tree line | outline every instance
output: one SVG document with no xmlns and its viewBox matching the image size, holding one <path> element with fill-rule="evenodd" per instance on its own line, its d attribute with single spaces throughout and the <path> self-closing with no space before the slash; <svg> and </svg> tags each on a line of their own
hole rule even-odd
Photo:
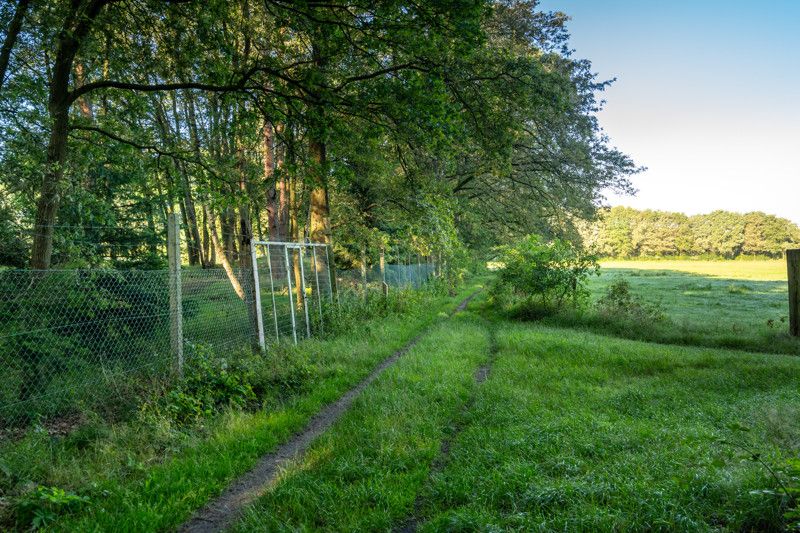
<svg viewBox="0 0 800 533">
<path fill-rule="evenodd" d="M 0 236 L 0 262 L 7 266 L 48 269 L 54 266 L 157 265 L 163 258 L 167 215 L 179 212 L 191 265 L 247 264 L 249 239 L 333 241 L 339 261 L 357 260 L 356 243 L 403 243 L 411 252 L 452 254 L 464 246 L 487 246 L 573 218 L 592 217 L 602 189 L 630 190 L 628 177 L 639 169 L 627 156 L 609 145 L 595 118 L 606 81 L 596 79 L 587 60 L 575 58 L 568 46 L 567 15 L 540 10 L 535 0 L 300 1 L 272 0 L 18 0 L 0 5 Z"/>
<path fill-rule="evenodd" d="M 702 256 L 731 259 L 739 257 L 782 257 L 786 249 L 800 246 L 800 227 L 789 220 L 760 212 L 738 213 L 720 210 L 707 214 L 688 216 L 682 213 L 636 209 L 618 206 L 600 211 L 595 223 L 583 223 L 580 227 L 580 233 L 587 248 L 598 255 L 617 258 L 695 256 Z"/>
</svg>

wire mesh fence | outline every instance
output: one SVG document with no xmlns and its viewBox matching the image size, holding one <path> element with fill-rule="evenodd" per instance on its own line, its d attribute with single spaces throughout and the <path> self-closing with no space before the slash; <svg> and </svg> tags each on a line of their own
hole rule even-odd
<svg viewBox="0 0 800 533">
<path fill-rule="evenodd" d="M 0 272 L 0 366 L 3 370 L 0 381 L 0 427 L 24 423 L 33 417 L 46 417 L 58 414 L 70 405 L 91 400 L 97 390 L 90 385 L 109 384 L 126 375 L 162 372 L 170 342 L 168 293 L 164 291 L 170 273 L 163 271 L 66 270 L 46 271 L 13 270 Z"/>
<path fill-rule="evenodd" d="M 94 410 L 120 390 L 148 380 L 162 380 L 182 369 L 185 345 L 203 345 L 222 351 L 267 345 L 276 341 L 294 342 L 325 332 L 326 309 L 337 302 L 340 293 L 361 297 L 371 292 L 379 294 L 387 287 L 417 288 L 436 272 L 433 263 L 421 259 L 398 264 L 362 261 L 360 268 L 335 271 L 331 247 L 322 244 L 252 241 L 252 261 L 236 269 L 181 267 L 178 239 L 169 269 L 145 270 L 82 269 L 37 271 L 27 270 L 0 270 L 0 409 L 0 440 L 37 421 L 65 416 L 83 405 Z"/>
<path fill-rule="evenodd" d="M 357 269 L 337 270 L 337 284 L 343 290 L 348 290 L 361 294 L 378 293 L 382 291 L 384 282 L 387 288 L 417 289 L 423 286 L 436 275 L 436 266 L 430 258 L 421 258 L 412 262 L 403 263 L 388 263 L 379 261 L 375 264 L 370 264 L 368 257 Z"/>
</svg>

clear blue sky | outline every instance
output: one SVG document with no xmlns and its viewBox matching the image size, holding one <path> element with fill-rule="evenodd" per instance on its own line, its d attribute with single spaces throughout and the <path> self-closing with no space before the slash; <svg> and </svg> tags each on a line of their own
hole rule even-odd
<svg viewBox="0 0 800 533">
<path fill-rule="evenodd" d="M 605 92 L 606 108 L 600 115 L 600 121 L 614 144 L 649 169 L 633 179 L 639 193 L 634 198 L 608 195 L 609 204 L 697 213 L 720 209 L 739 211 L 761 210 L 800 222 L 800 0 L 771 0 L 757 1 L 721 0 L 541 0 L 541 10 L 562 11 L 573 17 L 569 27 L 577 57 L 590 59 L 601 78 L 617 78 L 617 82 Z"/>
</svg>

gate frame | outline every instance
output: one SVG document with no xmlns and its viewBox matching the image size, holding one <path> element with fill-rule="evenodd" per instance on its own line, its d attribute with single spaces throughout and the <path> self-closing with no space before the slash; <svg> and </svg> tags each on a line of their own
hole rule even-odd
<svg viewBox="0 0 800 533">
<path fill-rule="evenodd" d="M 304 258 L 306 248 L 311 247 L 318 293 L 317 297 L 320 316 L 322 319 L 321 289 L 319 281 L 318 262 L 316 248 L 321 247 L 325 249 L 327 266 L 330 271 L 329 253 L 328 249 L 331 245 L 324 243 L 279 241 L 268 241 L 251 239 L 251 247 L 253 258 L 254 270 L 257 270 L 257 259 L 256 246 L 266 247 L 267 262 L 270 275 L 270 282 L 276 337 L 280 335 L 277 320 L 277 308 L 275 300 L 273 274 L 271 260 L 270 246 L 283 246 L 285 264 L 287 275 L 287 284 L 291 315 L 293 341 L 297 345 L 297 325 L 295 309 L 295 299 L 298 305 L 302 299 L 306 328 L 307 339 L 311 337 L 309 312 L 306 292 Z M 300 266 L 301 287 L 293 287 L 291 276 L 293 272 L 289 258 L 289 249 L 298 251 Z M 332 280 L 329 272 L 328 284 L 330 296 L 333 296 Z M 258 314 L 261 315 L 261 301 L 259 293 L 257 300 Z M 292 292 L 297 289 L 297 298 L 292 299 Z M 263 322 L 261 326 L 263 332 Z"/>
</svg>

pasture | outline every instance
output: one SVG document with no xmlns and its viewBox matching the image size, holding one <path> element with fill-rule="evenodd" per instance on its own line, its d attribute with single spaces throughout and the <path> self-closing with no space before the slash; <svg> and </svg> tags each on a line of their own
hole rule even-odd
<svg viewBox="0 0 800 533">
<path fill-rule="evenodd" d="M 800 342 L 788 336 L 788 295 L 786 265 L 783 260 L 745 261 L 649 261 L 608 261 L 601 264 L 600 275 L 589 280 L 592 304 L 596 304 L 615 281 L 626 280 L 633 295 L 663 311 L 664 319 L 659 321 L 643 320 L 633 324 L 628 321 L 610 321 L 591 312 L 578 316 L 568 314 L 549 321 L 556 324 L 588 328 L 598 332 L 655 342 L 728 348 L 774 353 L 800 354 Z"/>
</svg>

